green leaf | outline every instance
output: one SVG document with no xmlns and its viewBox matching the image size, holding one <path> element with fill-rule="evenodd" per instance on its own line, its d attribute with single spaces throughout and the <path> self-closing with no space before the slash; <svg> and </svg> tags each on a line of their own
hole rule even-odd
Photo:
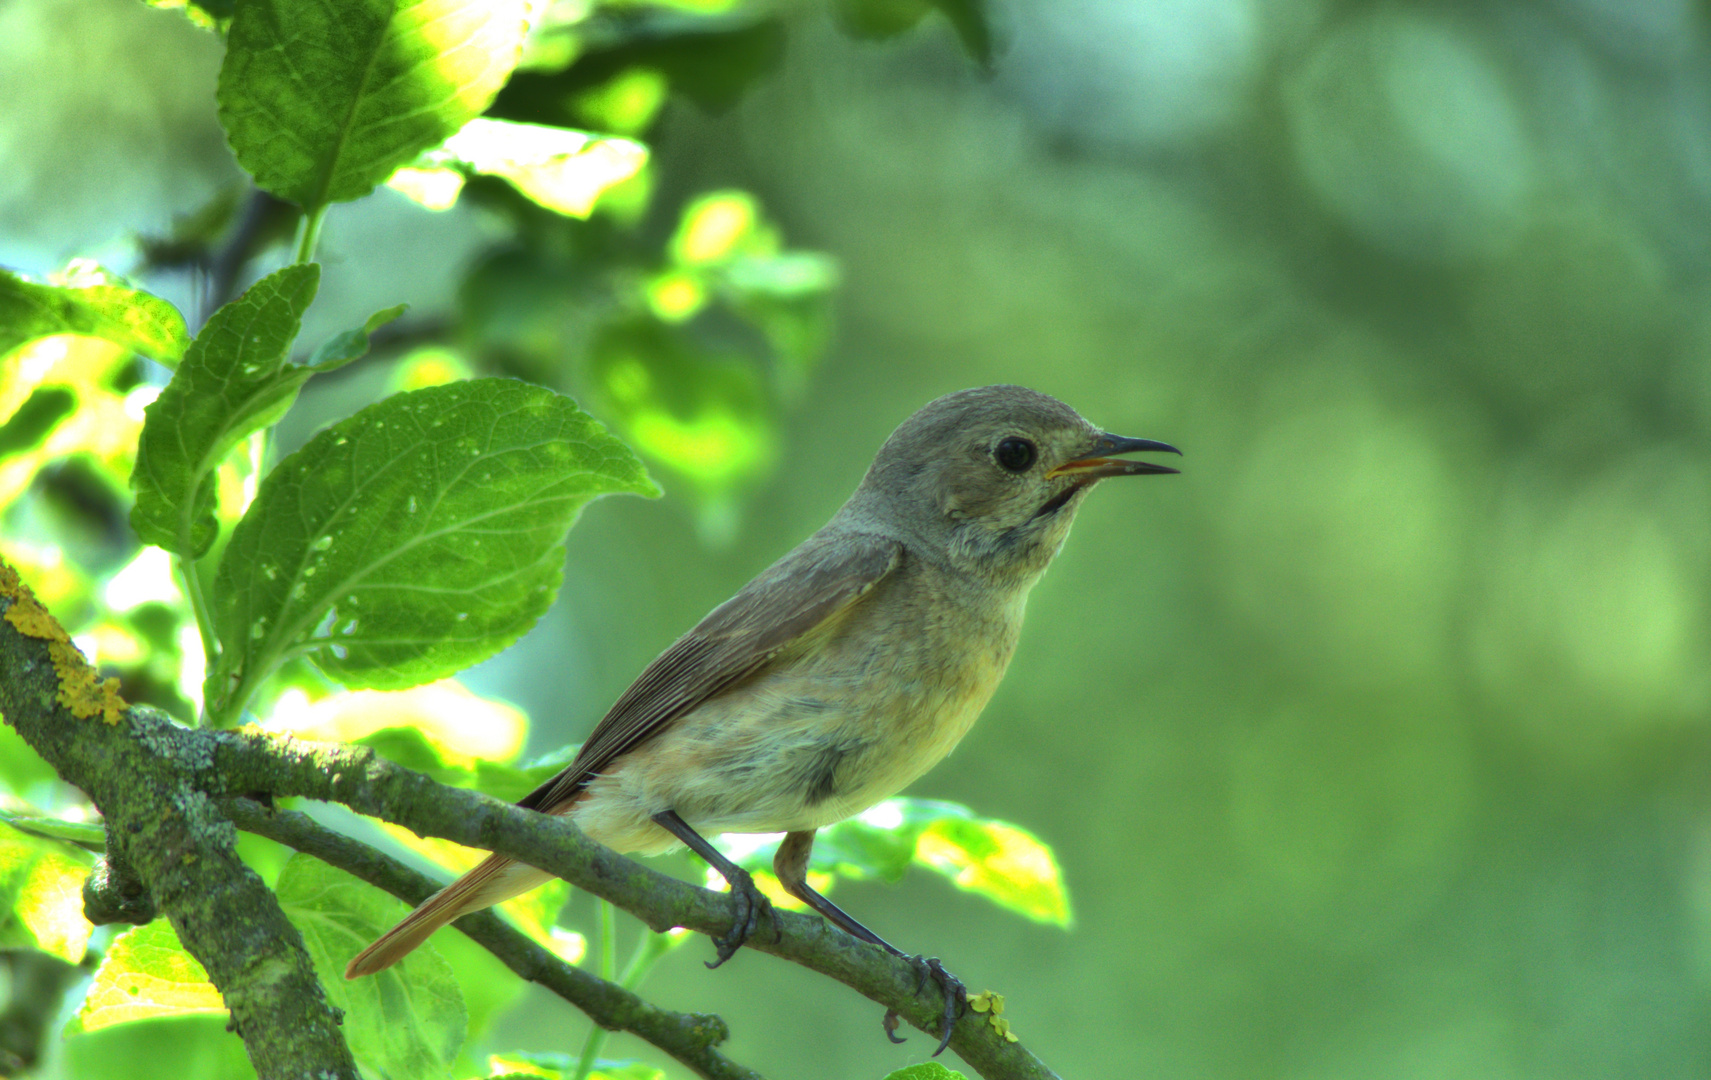
<svg viewBox="0 0 1711 1080">
<path fill-rule="evenodd" d="M 469 122 L 439 149 L 428 154 L 409 169 L 413 173 L 456 168 L 502 178 L 541 207 L 569 216 L 586 219 L 604 191 L 636 175 L 648 161 L 648 149 L 629 139 L 602 137 L 571 129 L 477 117 Z M 430 204 L 437 209 L 448 205 L 443 199 Z M 423 183 L 419 174 L 411 179 L 412 186 Z"/>
<path fill-rule="evenodd" d="M 207 684 L 208 701 L 218 713 L 247 696 L 287 654 L 310 655 L 323 670 L 347 686 L 400 689 L 442 677 L 498 652 L 527 630 L 551 604 L 562 576 L 564 535 L 588 500 L 614 492 L 656 495 L 658 490 L 632 452 L 568 399 L 543 388 L 503 379 L 482 379 L 427 388 L 387 398 L 318 435 L 271 472 L 223 555 L 214 590 L 214 623 L 224 648 Z"/>
<path fill-rule="evenodd" d="M 408 304 L 401 304 L 377 312 L 370 316 L 361 327 L 338 334 L 318 347 L 312 355 L 307 367 L 317 372 L 330 371 L 361 358 L 369 352 L 370 336 L 380 328 L 401 316 L 408 308 Z"/>
<path fill-rule="evenodd" d="M 27 835 L 45 839 L 61 841 L 91 852 L 105 851 L 105 827 L 97 822 L 73 821 L 51 816 L 26 814 L 0 809 L 0 821 Z"/>
<path fill-rule="evenodd" d="M 257 282 L 244 295 L 216 311 L 192 344 L 169 384 L 147 409 L 131 483 L 137 498 L 129 519 L 140 539 L 182 556 L 197 558 L 206 552 L 217 536 L 215 468 L 244 437 L 276 421 L 292 404 L 299 389 L 316 371 L 286 363 L 303 314 L 314 298 L 319 283 L 319 266 L 301 263 L 283 269 Z"/>
<path fill-rule="evenodd" d="M 38 948 L 76 965 L 82 961 L 93 928 L 83 916 L 82 886 L 89 873 L 89 861 L 56 842 L 9 830 L 0 830 L 0 948 Z"/>
<path fill-rule="evenodd" d="M 67 1035 L 95 1031 L 117 1024 L 192 1013 L 227 1012 L 222 996 L 210 981 L 204 968 L 181 944 L 171 923 L 163 918 L 121 933 L 108 949 L 86 995 L 84 1003 L 68 1027 Z"/>
<path fill-rule="evenodd" d="M 766 473 L 776 458 L 777 444 L 772 403 L 754 363 L 739 355 L 709 350 L 683 331 L 650 319 L 634 319 L 606 327 L 596 338 L 588 361 L 590 380 L 599 395 L 604 412 L 614 417 L 636 448 L 694 481 L 705 493 L 718 495 Z"/>
<path fill-rule="evenodd" d="M 967 1080 L 963 1073 L 952 1070 L 937 1062 L 924 1062 L 907 1066 L 888 1074 L 883 1080 Z"/>
<path fill-rule="evenodd" d="M 59 286 L 33 283 L 11 272 L 0 270 L 0 357 L 27 342 L 47 336 L 69 333 L 102 338 L 170 365 L 176 363 L 190 341 L 183 318 L 171 304 L 147 293 L 110 283 L 103 272 L 89 264 L 73 264 L 67 285 Z"/>
<path fill-rule="evenodd" d="M 334 4 L 301 3 L 296 0 L 241 0 L 231 24 L 217 91 L 220 118 L 237 159 L 262 188 L 310 209 L 361 197 L 423 151 L 438 145 L 486 108 L 515 66 L 527 28 L 528 0 L 357 0 Z"/>
<path fill-rule="evenodd" d="M 13 454 L 33 449 L 45 441 L 60 421 L 71 414 L 76 408 L 77 396 L 69 387 L 55 385 L 38 387 L 0 428 L 0 460 Z"/>
<path fill-rule="evenodd" d="M 465 1005 L 450 965 L 430 945 L 415 950 L 400 963 L 371 977 L 348 981 L 343 976 L 344 967 L 357 952 L 397 922 L 408 910 L 401 902 L 347 874 L 300 853 L 289 860 L 280 875 L 276 893 L 287 916 L 302 935 L 330 1004 L 345 1011 L 342 1033 L 365 1071 L 395 1080 L 443 1080 L 463 1043 L 467 1020 Z"/>
<path fill-rule="evenodd" d="M 983 895 L 996 903 L 1033 920 L 1067 927 L 1071 920 L 1070 902 L 1052 850 L 1024 829 L 992 819 L 960 819 L 947 817 L 928 825 L 916 842 L 915 861 L 948 876 L 958 888 Z"/>
<path fill-rule="evenodd" d="M 820 830 L 811 856 L 809 869 L 855 880 L 869 879 L 898 880 L 910 865 L 922 866 L 948 877 L 958 888 L 984 896 L 1003 907 L 1038 921 L 1068 926 L 1072 918 L 1067 891 L 1052 850 L 1025 829 L 998 820 L 979 817 L 957 803 L 899 797 L 887 800 L 859 815 Z M 736 861 L 752 870 L 768 869 L 774 848 L 767 846 L 744 852 Z"/>
</svg>

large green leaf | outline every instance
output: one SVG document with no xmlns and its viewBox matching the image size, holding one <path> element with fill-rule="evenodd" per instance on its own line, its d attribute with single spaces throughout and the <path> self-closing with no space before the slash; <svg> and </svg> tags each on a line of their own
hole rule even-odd
<svg viewBox="0 0 1711 1080">
<path fill-rule="evenodd" d="M 486 108 L 515 66 L 527 28 L 528 0 L 353 0 L 337 3 L 303 3 L 296 0 L 238 0 L 217 90 L 220 118 L 238 160 L 262 188 L 310 209 L 361 197 L 423 151 L 438 145 Z"/>
<path fill-rule="evenodd" d="M 368 978 L 346 981 L 343 968 L 356 953 L 397 922 L 408 910 L 401 902 L 347 874 L 300 853 L 292 857 L 281 872 L 276 889 L 282 909 L 301 934 L 331 1005 L 344 1011 L 342 1033 L 365 1072 L 392 1080 L 444 1080 L 463 1042 L 467 1021 L 465 1006 L 451 967 L 431 946 L 416 949 L 399 964 Z"/>
<path fill-rule="evenodd" d="M 426 388 L 385 399 L 318 435 L 272 471 L 225 551 L 214 589 L 214 621 L 223 649 L 205 690 L 217 715 L 239 702 L 288 654 L 306 655 L 346 686 L 400 689 L 442 677 L 498 652 L 527 630 L 551 604 L 561 579 L 564 535 L 588 500 L 610 493 L 658 494 L 636 455 L 567 398 L 540 387 L 503 379 L 484 379 Z"/>
<path fill-rule="evenodd" d="M 131 483 L 137 499 L 129 518 L 140 539 L 183 556 L 200 557 L 216 538 L 214 470 L 240 440 L 282 417 L 315 369 L 286 363 L 303 315 L 317 293 L 320 270 L 316 264 L 298 264 L 276 271 L 215 313 L 192 344 L 169 384 L 147 409 Z"/>
<path fill-rule="evenodd" d="M 111 283 L 98 269 L 87 266 L 74 271 L 67 285 L 59 286 L 30 282 L 9 271 L 0 270 L 0 356 L 36 338 L 69 333 L 102 338 L 169 364 L 176 363 L 190 341 L 182 316 L 169 302 L 144 292 Z"/>
</svg>

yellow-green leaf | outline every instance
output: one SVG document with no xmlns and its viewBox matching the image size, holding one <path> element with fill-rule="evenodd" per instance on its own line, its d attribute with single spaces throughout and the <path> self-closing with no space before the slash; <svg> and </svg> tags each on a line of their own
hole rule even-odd
<svg viewBox="0 0 1711 1080">
<path fill-rule="evenodd" d="M 0 833 L 0 947 L 34 947 L 76 964 L 82 961 L 92 928 L 83 915 L 81 888 L 88 873 L 88 862 L 60 843 L 4 828 Z"/>
<path fill-rule="evenodd" d="M 916 841 L 915 860 L 950 877 L 959 888 L 978 893 L 1033 920 L 1067 926 L 1071 920 L 1069 900 L 1058 865 L 1050 849 L 1030 833 L 1015 826 L 995 820 L 946 818 L 929 825 Z"/>
<path fill-rule="evenodd" d="M 68 1034 L 94 1031 L 117 1024 L 163 1016 L 226 1011 L 223 999 L 200 963 L 183 948 L 171 924 L 163 918 L 120 934 L 108 949 L 80 1009 L 68 1029 Z"/>
</svg>

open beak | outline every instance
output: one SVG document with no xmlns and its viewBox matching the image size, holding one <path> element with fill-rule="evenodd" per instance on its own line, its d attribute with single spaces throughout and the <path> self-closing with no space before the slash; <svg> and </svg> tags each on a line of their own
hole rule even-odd
<svg viewBox="0 0 1711 1080">
<path fill-rule="evenodd" d="M 1113 476 L 1179 473 L 1177 469 L 1144 461 L 1122 460 L 1107 456 L 1137 452 L 1167 452 L 1181 455 L 1181 451 L 1172 445 L 1154 440 L 1124 437 L 1106 433 L 1096 439 L 1087 456 L 1055 467 L 1045 474 L 1048 479 L 1064 476 L 1090 480 Z"/>
</svg>

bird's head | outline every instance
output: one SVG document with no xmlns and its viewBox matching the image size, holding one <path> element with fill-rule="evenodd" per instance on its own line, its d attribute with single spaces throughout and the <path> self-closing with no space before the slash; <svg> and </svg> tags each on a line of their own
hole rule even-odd
<svg viewBox="0 0 1711 1080">
<path fill-rule="evenodd" d="M 951 565 L 990 577 L 1034 580 L 1063 544 L 1075 513 L 1089 490 L 1106 477 L 1176 473 L 1174 468 L 1113 456 L 1140 451 L 1181 452 L 1165 443 L 1108 434 L 1056 399 L 1022 387 L 1002 385 L 963 390 L 934 400 L 902 423 L 883 445 L 848 509 L 882 522 L 925 550 L 941 554 Z"/>
</svg>

